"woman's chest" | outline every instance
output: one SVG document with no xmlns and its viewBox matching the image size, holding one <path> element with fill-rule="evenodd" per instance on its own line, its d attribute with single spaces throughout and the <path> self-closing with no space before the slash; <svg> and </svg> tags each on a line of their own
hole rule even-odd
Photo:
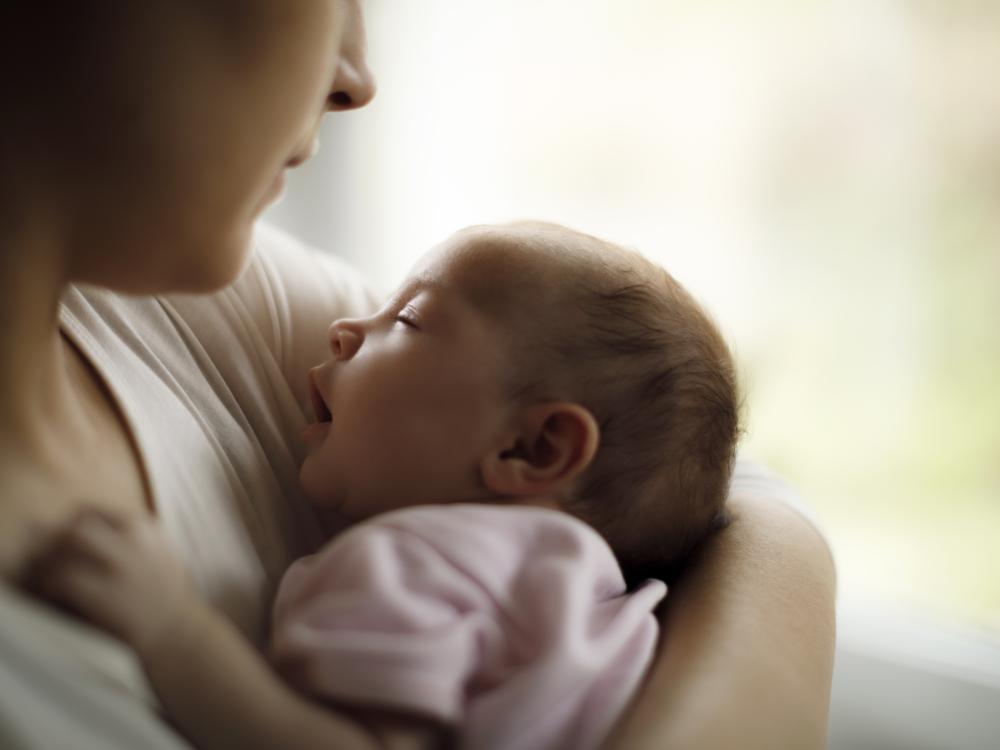
<svg viewBox="0 0 1000 750">
<path fill-rule="evenodd" d="M 74 317 L 76 339 L 106 385 L 121 418 L 116 451 L 130 451 L 160 523 L 206 598 L 230 617 L 249 637 L 262 637 L 270 595 L 290 560 L 316 547 L 319 533 L 314 513 L 302 500 L 297 485 L 299 457 L 296 438 L 305 421 L 284 381 L 251 336 L 222 316 L 190 325 L 192 312 L 153 300 L 94 299 Z"/>
</svg>

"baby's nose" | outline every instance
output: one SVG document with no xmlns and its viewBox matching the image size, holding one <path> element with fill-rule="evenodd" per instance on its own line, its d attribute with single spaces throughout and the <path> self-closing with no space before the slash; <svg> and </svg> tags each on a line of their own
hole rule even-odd
<svg viewBox="0 0 1000 750">
<path fill-rule="evenodd" d="M 361 346 L 364 339 L 363 333 L 356 321 L 344 320 L 338 320 L 333 323 L 329 330 L 329 340 L 332 353 L 335 359 L 343 361 L 352 358 Z"/>
</svg>

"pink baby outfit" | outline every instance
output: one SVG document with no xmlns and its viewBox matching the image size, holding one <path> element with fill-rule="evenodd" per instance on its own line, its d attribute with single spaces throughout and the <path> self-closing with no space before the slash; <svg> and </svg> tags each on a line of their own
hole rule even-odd
<svg viewBox="0 0 1000 750">
<path fill-rule="evenodd" d="M 340 535 L 317 554 L 295 562 L 283 579 L 275 606 L 272 651 L 275 664 L 297 688 L 325 700 L 426 714 L 455 727 L 459 747 L 480 750 L 582 750 L 598 746 L 631 698 L 652 658 L 658 627 L 652 611 L 667 591 L 663 582 L 649 581 L 633 593 L 626 593 L 624 580 L 610 548 L 592 528 L 566 514 L 542 508 L 461 504 L 416 507 L 381 515 Z"/>
</svg>

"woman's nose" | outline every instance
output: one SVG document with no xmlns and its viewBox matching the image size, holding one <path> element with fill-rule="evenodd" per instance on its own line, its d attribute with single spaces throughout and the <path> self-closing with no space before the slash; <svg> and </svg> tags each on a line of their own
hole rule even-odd
<svg viewBox="0 0 1000 750">
<path fill-rule="evenodd" d="M 364 340 L 363 331 L 357 321 L 347 320 L 338 320 L 333 323 L 329 330 L 329 340 L 332 353 L 335 359 L 339 361 L 345 361 L 351 359 L 360 348 Z"/>
<path fill-rule="evenodd" d="M 367 63 L 367 49 L 363 17 L 359 2 L 350 2 L 341 43 L 339 60 L 334 81 L 327 99 L 327 111 L 342 111 L 363 107 L 373 99 L 376 91 L 376 83 Z"/>
<path fill-rule="evenodd" d="M 334 87 L 328 98 L 328 111 L 342 111 L 360 108 L 368 104 L 374 97 L 376 90 L 374 78 L 362 60 L 362 67 L 355 67 L 342 59 L 339 65 Z"/>
</svg>

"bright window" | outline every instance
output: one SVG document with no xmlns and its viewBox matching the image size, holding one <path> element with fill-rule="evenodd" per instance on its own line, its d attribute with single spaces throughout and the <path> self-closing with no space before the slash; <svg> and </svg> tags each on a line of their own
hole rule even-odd
<svg viewBox="0 0 1000 750">
<path fill-rule="evenodd" d="M 293 180 L 291 196 L 271 216 L 314 243 L 348 256 L 388 290 L 418 254 L 464 224 L 528 217 L 556 220 L 638 248 L 667 267 L 714 311 L 742 361 L 750 412 L 747 451 L 795 482 L 825 524 L 839 562 L 842 597 L 875 598 L 1000 633 L 1000 150 L 1000 7 L 990 3 L 922 2 L 711 2 L 707 0 L 522 0 L 423 0 L 369 3 L 372 58 L 381 93 L 367 110 L 331 118 L 320 156 Z"/>
</svg>

